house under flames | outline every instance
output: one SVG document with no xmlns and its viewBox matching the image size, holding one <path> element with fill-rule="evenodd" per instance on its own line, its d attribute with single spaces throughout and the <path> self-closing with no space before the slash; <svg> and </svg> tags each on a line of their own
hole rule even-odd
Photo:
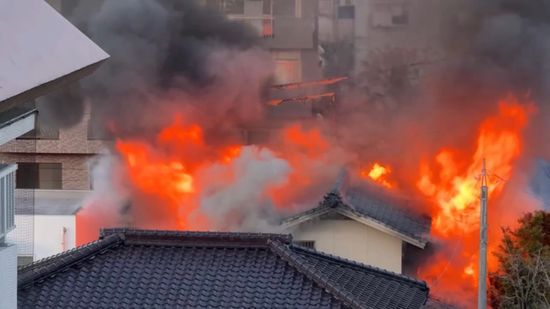
<svg viewBox="0 0 550 309">
<path fill-rule="evenodd" d="M 321 251 L 398 273 L 406 272 L 403 267 L 408 252 L 424 249 L 427 244 L 430 231 L 431 218 L 407 211 L 402 207 L 397 207 L 397 202 L 378 197 L 376 193 L 368 192 L 358 188 L 350 188 L 343 190 L 335 190 L 325 195 L 317 207 L 298 214 L 286 219 L 283 225 L 295 238 L 302 245 Z"/>
</svg>

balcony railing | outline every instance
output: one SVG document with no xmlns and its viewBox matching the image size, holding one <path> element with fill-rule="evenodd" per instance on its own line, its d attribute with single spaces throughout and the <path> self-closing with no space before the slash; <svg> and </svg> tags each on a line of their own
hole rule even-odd
<svg viewBox="0 0 550 309">
<path fill-rule="evenodd" d="M 274 18 L 270 15 L 256 16 L 234 15 L 228 15 L 227 17 L 231 20 L 242 22 L 248 24 L 254 28 L 260 36 L 266 38 L 270 38 L 274 36 L 273 26 Z"/>
<path fill-rule="evenodd" d="M 3 243 L 5 237 L 8 233 L 15 228 L 15 189 L 15 172 L 17 168 L 17 164 L 0 164 L 0 244 Z"/>
</svg>

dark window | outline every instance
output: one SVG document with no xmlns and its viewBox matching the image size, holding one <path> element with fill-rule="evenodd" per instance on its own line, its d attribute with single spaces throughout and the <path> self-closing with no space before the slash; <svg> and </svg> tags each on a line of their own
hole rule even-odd
<svg viewBox="0 0 550 309">
<path fill-rule="evenodd" d="M 224 13 L 227 14 L 235 14 L 240 15 L 244 14 L 244 0 L 225 0 L 224 3 Z"/>
<path fill-rule="evenodd" d="M 295 0 L 277 0 L 273 2 L 273 15 L 280 16 L 296 16 L 295 12 L 296 10 L 296 5 Z"/>
<path fill-rule="evenodd" d="M 16 174 L 16 188 L 25 189 L 62 189 L 62 163 L 29 163 L 25 162 L 23 163 L 18 163 L 18 168 Z"/>
<path fill-rule="evenodd" d="M 353 19 L 354 17 L 354 6 L 339 6 L 338 9 L 338 18 L 341 19 Z"/>
<path fill-rule="evenodd" d="M 41 119 L 38 114 L 35 119 L 35 129 L 32 130 L 19 137 L 18 139 L 59 139 L 59 128 L 54 127 L 46 125 L 47 124 L 42 123 Z"/>
<path fill-rule="evenodd" d="M 299 246 L 300 246 L 311 249 L 315 249 L 315 241 L 295 241 L 294 243 Z"/>
<path fill-rule="evenodd" d="M 404 10 L 401 14 L 392 15 L 392 23 L 395 25 L 406 25 L 409 23 L 409 19 L 408 12 Z"/>
</svg>

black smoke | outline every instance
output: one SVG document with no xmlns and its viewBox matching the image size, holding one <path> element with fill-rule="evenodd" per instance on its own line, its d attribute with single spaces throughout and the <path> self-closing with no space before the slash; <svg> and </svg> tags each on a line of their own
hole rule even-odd
<svg viewBox="0 0 550 309">
<path fill-rule="evenodd" d="M 216 127 L 227 130 L 233 127 L 240 127 L 262 115 L 261 105 L 265 82 L 269 77 L 271 65 L 269 58 L 258 47 L 259 39 L 254 30 L 242 23 L 228 20 L 219 12 L 197 4 L 197 1 L 106 0 L 95 8 L 85 1 L 79 1 L 70 17 L 74 23 L 111 56 L 95 73 L 80 82 L 80 91 L 68 90 L 46 97 L 44 103 L 53 119 L 60 126 L 71 126 L 80 122 L 86 101 L 91 103 L 93 127 L 111 135 L 120 136 L 153 134 L 168 122 L 175 112 L 190 114 L 199 122 L 221 122 L 222 125 L 205 125 L 207 130 Z M 251 66 L 261 67 L 237 72 L 248 67 L 243 62 L 243 57 L 250 57 Z M 214 92 L 225 100 L 214 98 Z"/>
</svg>

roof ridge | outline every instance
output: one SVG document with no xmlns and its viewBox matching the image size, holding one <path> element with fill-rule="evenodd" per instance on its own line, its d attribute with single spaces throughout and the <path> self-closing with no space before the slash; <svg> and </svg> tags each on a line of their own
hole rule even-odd
<svg viewBox="0 0 550 309">
<path fill-rule="evenodd" d="M 226 244 L 229 242 L 239 243 L 245 246 L 249 245 L 256 246 L 268 246 L 267 240 L 276 240 L 285 243 L 290 244 L 292 240 L 292 236 L 288 234 L 252 233 L 219 232 L 164 230 L 149 230 L 139 229 L 116 228 L 112 229 L 100 229 L 100 237 L 106 237 L 113 234 L 121 234 L 125 236 L 125 243 L 144 244 L 152 244 L 191 245 L 198 244 L 205 246 L 210 244 L 215 245 L 220 242 Z"/>
<path fill-rule="evenodd" d="M 299 260 L 292 256 L 292 253 L 288 251 L 288 246 L 275 241 L 270 240 L 268 243 L 272 251 L 282 259 L 288 263 L 297 270 L 311 280 L 331 294 L 337 299 L 343 302 L 352 308 L 363 308 L 365 307 L 356 301 L 351 293 L 344 293 L 337 287 L 317 274 L 311 267 L 299 261 Z"/>
<path fill-rule="evenodd" d="M 418 284 L 423 286 L 429 289 L 427 283 L 423 280 L 418 279 L 413 277 L 383 269 L 370 265 L 362 263 L 342 257 L 323 252 L 318 251 L 300 246 L 291 245 L 292 249 L 305 252 L 304 253 L 312 255 L 331 260 L 338 262 L 350 264 L 350 266 L 362 268 L 370 270 L 378 273 L 385 276 L 397 277 L 409 283 Z"/>
<path fill-rule="evenodd" d="M 53 273 L 71 266 L 80 261 L 89 258 L 98 252 L 120 243 L 124 239 L 123 235 L 118 234 L 114 234 L 98 240 L 46 258 L 37 261 L 18 269 L 18 287 L 20 288 L 36 281 L 42 278 L 53 275 Z"/>
</svg>

